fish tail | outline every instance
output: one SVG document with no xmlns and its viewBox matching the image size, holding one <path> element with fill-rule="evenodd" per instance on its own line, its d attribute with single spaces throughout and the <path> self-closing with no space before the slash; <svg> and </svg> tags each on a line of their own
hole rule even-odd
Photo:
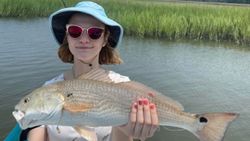
<svg viewBox="0 0 250 141">
<path fill-rule="evenodd" d="M 239 114 L 233 113 L 208 113 L 204 114 L 196 115 L 197 119 L 197 121 L 194 127 L 197 129 L 194 129 L 194 133 L 200 140 L 201 141 L 220 141 L 222 140 L 227 129 L 227 128 L 231 122 L 239 116 Z"/>
</svg>

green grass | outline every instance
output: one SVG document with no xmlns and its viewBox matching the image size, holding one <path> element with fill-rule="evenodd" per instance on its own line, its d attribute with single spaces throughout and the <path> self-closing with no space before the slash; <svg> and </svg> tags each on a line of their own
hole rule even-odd
<svg viewBox="0 0 250 141">
<path fill-rule="evenodd" d="M 150 3 L 123 3 L 123 8 L 110 5 L 110 7 L 106 6 L 110 14 L 121 22 L 124 27 L 127 34 L 142 37 L 155 37 L 170 40 L 185 39 L 202 40 L 225 41 L 230 41 L 241 44 L 242 43 L 250 43 L 250 8 L 242 7 L 222 6 L 190 4 L 172 3 L 162 3 L 158 4 Z M 116 14 L 119 9 L 121 12 L 120 14 Z"/>
<path fill-rule="evenodd" d="M 20 17 L 24 18 L 39 17 L 45 17 L 47 16 L 54 11 L 60 9 L 58 8 L 63 8 L 63 3 L 60 1 L 62 0 L 1 0 L 0 3 L 0 17 Z M 63 0 L 66 1 L 68 5 L 72 5 L 78 1 L 76 0 Z"/>
<path fill-rule="evenodd" d="M 98 2 L 105 8 L 109 16 L 117 20 L 124 27 L 126 35 L 141 37 L 160 38 L 168 40 L 177 40 L 182 39 L 201 40 L 224 41 L 229 41 L 241 44 L 246 44 L 250 43 L 250 7 L 241 6 L 209 5 L 190 3 L 152 2 L 146 2 L 127 0 L 124 1 L 120 0 L 117 1 L 113 0 L 99 0 Z M 61 0 L 0 0 L 0 17 L 46 17 L 54 11 L 63 7 Z M 73 4 L 80 0 L 64 0 L 69 5 L 75 5 Z"/>
</svg>

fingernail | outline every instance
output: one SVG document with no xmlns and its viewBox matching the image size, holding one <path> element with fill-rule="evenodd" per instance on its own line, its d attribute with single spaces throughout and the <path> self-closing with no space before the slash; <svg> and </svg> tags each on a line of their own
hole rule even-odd
<svg viewBox="0 0 250 141">
<path fill-rule="evenodd" d="M 134 103 L 134 108 L 137 109 L 138 109 L 138 107 L 137 103 Z"/>
<path fill-rule="evenodd" d="M 140 100 L 138 101 L 139 105 L 142 105 L 144 103 L 142 102 L 144 101 Z"/>
<path fill-rule="evenodd" d="M 148 103 L 148 99 L 144 99 L 143 103 L 144 105 L 148 105 L 149 101 Z"/>
<path fill-rule="evenodd" d="M 152 103 L 150 106 L 150 109 L 154 109 L 155 107 L 154 103 L 153 105 Z"/>
</svg>

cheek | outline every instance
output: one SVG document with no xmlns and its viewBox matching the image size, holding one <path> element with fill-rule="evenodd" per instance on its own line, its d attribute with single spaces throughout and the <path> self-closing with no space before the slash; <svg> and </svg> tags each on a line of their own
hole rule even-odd
<svg viewBox="0 0 250 141">
<path fill-rule="evenodd" d="M 75 52 L 75 48 L 71 47 L 73 46 L 69 44 L 69 49 L 72 54 L 75 55 L 76 51 Z"/>
<path fill-rule="evenodd" d="M 101 42 L 96 42 L 94 45 L 95 50 L 98 52 L 99 50 L 99 53 L 102 48 L 104 44 L 104 43 L 100 41 Z"/>
<path fill-rule="evenodd" d="M 102 38 L 95 42 L 93 43 L 95 44 L 93 44 L 97 51 L 98 49 L 100 51 L 102 48 L 103 47 L 106 45 L 106 42 L 103 36 Z"/>
<path fill-rule="evenodd" d="M 67 37 L 68 46 L 70 47 L 74 46 L 74 42 Z"/>
<path fill-rule="evenodd" d="M 75 43 L 72 41 L 68 40 L 68 44 L 70 52 L 74 55 L 75 51 L 76 53 L 75 48 Z"/>
</svg>

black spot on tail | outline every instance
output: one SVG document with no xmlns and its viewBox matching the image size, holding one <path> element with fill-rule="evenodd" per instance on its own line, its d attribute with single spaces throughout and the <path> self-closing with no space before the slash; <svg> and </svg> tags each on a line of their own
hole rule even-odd
<svg viewBox="0 0 250 141">
<path fill-rule="evenodd" d="M 199 121 L 200 119 L 200 123 L 207 123 L 208 121 L 208 119 L 204 117 L 200 117 Z"/>
</svg>

